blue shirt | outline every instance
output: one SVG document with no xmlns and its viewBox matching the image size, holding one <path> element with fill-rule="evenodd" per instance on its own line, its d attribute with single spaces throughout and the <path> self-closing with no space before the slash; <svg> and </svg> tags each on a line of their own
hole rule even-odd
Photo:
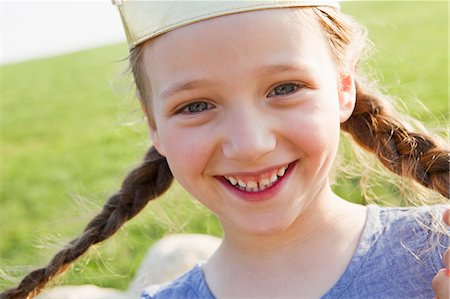
<svg viewBox="0 0 450 299">
<path fill-rule="evenodd" d="M 336 298 L 425 298 L 429 299 L 434 297 L 431 285 L 432 278 L 440 269 L 445 267 L 442 261 L 443 254 L 450 243 L 450 230 L 445 235 L 430 231 L 432 223 L 430 211 L 440 220 L 442 218 L 443 206 L 412 208 L 384 208 L 369 204 L 367 218 L 360 241 L 350 263 L 336 284 L 322 297 L 323 299 Z M 193 269 L 171 283 L 161 286 L 151 286 L 142 293 L 141 299 L 198 299 L 215 299 L 207 284 L 200 265 L 196 265 Z"/>
</svg>

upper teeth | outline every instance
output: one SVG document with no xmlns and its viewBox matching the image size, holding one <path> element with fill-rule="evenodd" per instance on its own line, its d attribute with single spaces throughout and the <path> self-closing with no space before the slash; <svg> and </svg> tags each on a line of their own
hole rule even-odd
<svg viewBox="0 0 450 299">
<path fill-rule="evenodd" d="M 243 179 L 230 176 L 224 176 L 231 184 L 240 189 L 249 192 L 256 192 L 264 190 L 269 187 L 273 185 L 280 177 L 284 176 L 285 172 L 289 165 L 285 165 L 277 169 L 268 173 L 270 174 L 262 175 L 258 181 L 252 180 L 246 181 L 245 183 Z"/>
<path fill-rule="evenodd" d="M 227 177 L 227 179 L 232 183 L 230 184 L 236 185 L 237 181 L 238 182 L 235 178 L 231 177 Z"/>
<path fill-rule="evenodd" d="M 281 177 L 282 176 L 284 175 L 287 167 L 285 168 L 283 167 L 278 170 L 277 175 Z"/>
</svg>

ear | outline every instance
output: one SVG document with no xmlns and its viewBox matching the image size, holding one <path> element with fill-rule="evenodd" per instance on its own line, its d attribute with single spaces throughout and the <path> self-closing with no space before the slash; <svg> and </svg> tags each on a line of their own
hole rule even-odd
<svg viewBox="0 0 450 299">
<path fill-rule="evenodd" d="M 148 125 L 151 139 L 152 139 L 153 145 L 158 152 L 163 156 L 165 156 L 163 148 L 161 144 L 158 132 L 156 126 L 150 119 L 148 110 L 145 104 L 142 100 L 140 100 L 141 106 L 141 108 L 147 120 Z"/>
<path fill-rule="evenodd" d="M 355 106 L 356 100 L 356 88 L 354 79 L 353 74 L 340 74 L 339 79 L 339 98 L 340 122 L 342 123 L 346 121 L 352 114 Z"/>
</svg>

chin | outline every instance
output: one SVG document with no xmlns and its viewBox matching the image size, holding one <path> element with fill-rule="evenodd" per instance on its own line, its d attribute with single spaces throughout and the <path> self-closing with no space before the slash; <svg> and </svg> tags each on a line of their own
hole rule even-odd
<svg viewBox="0 0 450 299">
<path fill-rule="evenodd" d="M 243 221 L 235 222 L 236 228 L 245 234 L 257 236 L 271 236 L 276 235 L 282 233 L 286 231 L 292 226 L 295 221 L 295 217 L 290 217 L 286 215 L 273 215 L 263 217 L 251 217 L 247 218 Z"/>
</svg>

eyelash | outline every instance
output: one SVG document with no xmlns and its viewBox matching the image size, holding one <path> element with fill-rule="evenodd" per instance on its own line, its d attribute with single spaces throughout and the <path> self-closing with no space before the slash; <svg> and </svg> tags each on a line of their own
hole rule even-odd
<svg viewBox="0 0 450 299">
<path fill-rule="evenodd" d="M 271 90 L 267 96 L 267 97 L 276 96 L 283 96 L 291 94 L 297 92 L 301 87 L 301 85 L 294 83 L 284 83 L 276 86 Z M 284 87 L 286 86 L 293 86 L 294 88 L 294 90 L 283 94 L 274 94 L 277 88 Z"/>
<path fill-rule="evenodd" d="M 216 107 L 212 104 L 204 101 L 197 101 L 188 104 L 184 106 L 180 109 L 177 112 L 177 114 L 183 113 L 186 114 L 195 114 L 200 113 L 206 110 L 210 109 L 214 109 Z M 195 106 L 193 105 L 200 105 L 198 104 L 203 104 L 205 105 L 202 110 L 198 111 L 189 111 L 190 106 L 191 108 Z"/>
<path fill-rule="evenodd" d="M 212 104 L 204 101 L 197 101 L 187 104 L 177 111 L 177 115 L 182 113 L 187 114 L 195 114 L 200 113 L 206 110 L 213 109 L 216 107 Z M 284 83 L 276 86 L 271 90 L 267 96 L 267 97 L 276 96 L 283 96 L 291 94 L 296 92 L 301 88 L 301 84 L 291 83 Z M 286 86 L 293 86 L 295 90 L 289 92 L 277 95 L 278 94 L 274 94 L 277 88 L 284 87 Z M 199 111 L 189 111 L 189 108 L 199 104 L 206 105 Z"/>
</svg>

